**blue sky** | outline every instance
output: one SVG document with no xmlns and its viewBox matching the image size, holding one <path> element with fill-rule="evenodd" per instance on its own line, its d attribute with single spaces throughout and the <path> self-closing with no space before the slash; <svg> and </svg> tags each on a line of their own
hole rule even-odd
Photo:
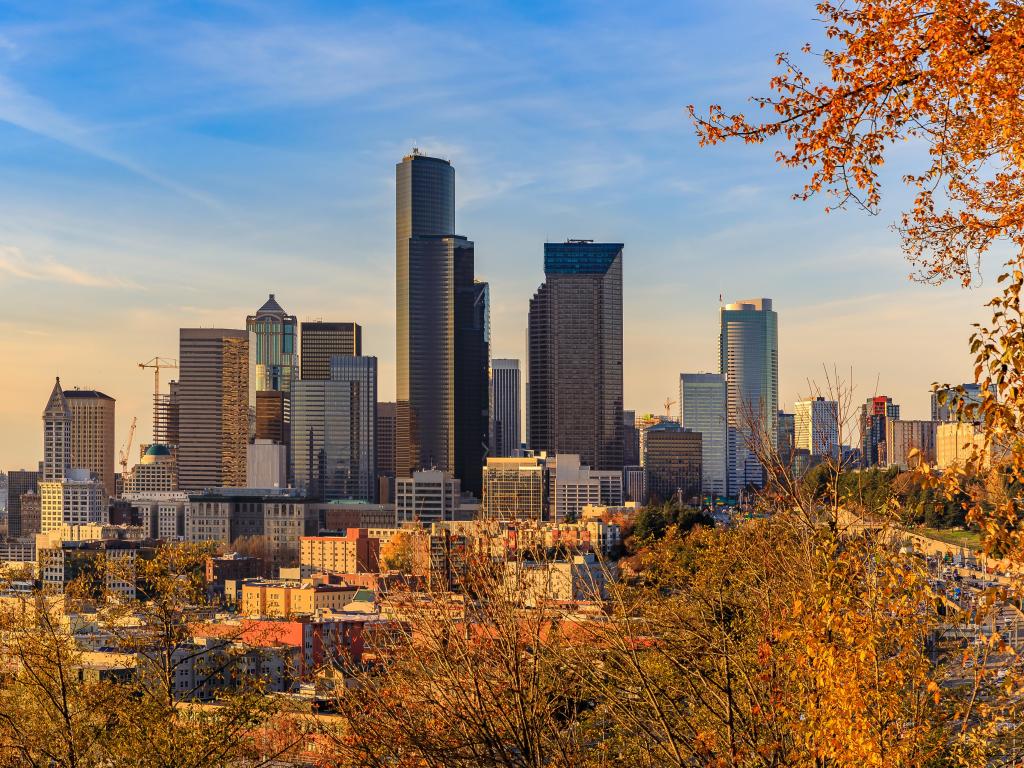
<svg viewBox="0 0 1024 768">
<path fill-rule="evenodd" d="M 780 314 L 781 398 L 787 404 L 822 379 L 823 364 L 853 375 L 858 400 L 879 391 L 895 396 L 909 416 L 925 417 L 930 382 L 968 377 L 967 336 L 986 294 L 911 284 L 891 223 L 906 200 L 894 173 L 881 216 L 822 213 L 826 201 L 793 203 L 801 177 L 774 164 L 771 147 L 698 148 L 684 106 L 713 102 L 743 109 L 746 97 L 764 91 L 778 50 L 795 50 L 820 33 L 810 0 L 736 0 L 727 3 L 239 2 L 215 3 L 0 2 L 0 360 L 0 467 L 29 466 L 39 459 L 39 417 L 55 373 L 68 385 L 100 388 L 118 399 L 120 441 L 133 414 L 148 437 L 150 378 L 134 366 L 156 355 L 175 357 L 179 326 L 240 326 L 271 290 L 298 317 L 362 322 L 365 352 L 381 358 L 381 400 L 394 393 L 394 164 L 413 146 L 450 158 L 457 169 L 458 231 L 476 242 L 478 276 L 491 282 L 493 355 L 523 357 L 527 301 L 540 282 L 543 241 L 577 237 L 625 242 L 626 406 L 648 412 L 676 392 L 678 372 L 716 367 L 718 297 L 771 296 Z"/>
</svg>

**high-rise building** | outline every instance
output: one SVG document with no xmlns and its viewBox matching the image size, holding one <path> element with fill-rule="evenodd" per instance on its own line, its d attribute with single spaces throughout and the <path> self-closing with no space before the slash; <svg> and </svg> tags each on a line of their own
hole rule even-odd
<svg viewBox="0 0 1024 768">
<path fill-rule="evenodd" d="M 684 428 L 700 434 L 702 450 L 702 493 L 723 496 L 727 495 L 728 459 L 727 387 L 723 375 L 710 373 L 682 373 L 680 377 L 679 403 L 680 425 Z"/>
<path fill-rule="evenodd" d="M 179 388 L 178 381 L 173 380 L 168 383 L 168 394 L 159 394 L 155 396 L 154 413 L 154 425 L 153 429 L 154 443 L 176 446 L 179 441 Z"/>
<path fill-rule="evenodd" d="M 396 480 L 396 519 L 399 524 L 406 522 L 440 522 L 453 520 L 460 507 L 461 490 L 459 480 L 448 473 L 437 469 L 416 471 L 409 477 L 401 477 Z"/>
<path fill-rule="evenodd" d="M 636 414 L 634 410 L 623 410 L 623 461 L 624 467 L 638 467 L 640 464 L 639 433 L 636 422 Z"/>
<path fill-rule="evenodd" d="M 956 465 L 962 465 L 973 458 L 984 467 L 990 466 L 991 458 L 987 450 L 984 432 L 978 424 L 973 422 L 955 421 L 951 422 L 937 422 L 935 459 L 937 468 L 943 470 Z"/>
<path fill-rule="evenodd" d="M 96 478 L 91 470 L 72 468 L 72 449 L 73 415 L 58 378 L 43 413 L 44 431 L 44 452 L 43 475 L 39 485 L 41 532 L 45 533 L 65 526 L 104 522 L 107 507 L 105 489 L 101 480 Z"/>
<path fill-rule="evenodd" d="M 796 402 L 794 408 L 794 443 L 796 449 L 807 451 L 810 456 L 832 457 L 839 458 L 839 425 L 838 402 L 819 397 Z"/>
<path fill-rule="evenodd" d="M 545 280 L 530 302 L 528 333 L 527 429 L 529 447 L 538 452 L 578 454 L 584 463 L 602 470 L 621 470 L 623 465 L 623 383 L 622 244 L 573 240 L 563 243 L 546 243 L 544 249 Z"/>
<path fill-rule="evenodd" d="M 359 324 L 348 322 L 316 322 L 301 322 L 301 359 L 300 364 L 301 380 L 329 380 L 331 359 L 336 356 L 362 356 L 362 329 Z"/>
<path fill-rule="evenodd" d="M 516 359 L 495 359 L 491 361 L 490 376 L 491 438 L 491 448 L 490 455 L 496 457 L 511 457 L 516 456 L 521 446 L 521 380 L 520 361 Z"/>
<path fill-rule="evenodd" d="M 482 471 L 489 444 L 489 394 L 488 373 L 490 360 L 489 309 L 489 287 L 487 283 L 474 280 L 474 251 L 472 243 L 463 240 L 455 249 L 453 255 L 455 333 L 454 338 L 454 475 L 460 479 L 462 490 L 480 498 L 482 491 Z"/>
<path fill-rule="evenodd" d="M 38 470 L 12 470 L 7 473 L 8 481 L 8 535 L 12 538 L 17 538 L 28 535 L 31 533 L 23 528 L 23 522 L 21 502 L 22 495 L 28 493 L 38 493 L 38 484 L 40 480 L 41 474 Z M 34 533 L 39 531 L 30 531 Z"/>
<path fill-rule="evenodd" d="M 728 304 L 720 309 L 720 373 L 727 381 L 727 415 L 729 431 L 729 495 L 736 495 L 748 486 L 761 486 L 764 482 L 764 471 L 757 457 L 757 451 L 764 441 L 773 450 L 777 439 L 778 389 L 778 324 L 777 315 L 769 298 L 756 298 Z"/>
<path fill-rule="evenodd" d="M 455 237 L 455 170 L 448 161 L 423 155 L 415 150 L 396 165 L 396 268 L 397 372 L 396 473 L 405 478 L 418 469 L 434 467 L 451 472 L 455 466 L 454 405 L 455 249 L 469 246 L 467 239 Z"/>
<path fill-rule="evenodd" d="M 676 498 L 684 502 L 700 495 L 702 479 L 702 434 L 685 428 L 672 421 L 663 421 L 646 428 L 642 458 L 642 464 L 646 474 L 649 497 L 659 501 L 667 501 Z"/>
<path fill-rule="evenodd" d="M 292 450 L 293 474 L 296 486 L 311 497 L 326 501 L 341 499 L 375 500 L 377 488 L 376 449 L 377 361 L 375 357 L 351 356 L 335 356 L 331 362 L 331 378 L 327 380 L 301 380 L 295 384 L 293 392 L 293 437 Z"/>
<path fill-rule="evenodd" d="M 249 430 L 249 355 L 248 332 L 243 330 L 203 328 L 182 328 L 180 332 L 179 379 L 177 394 L 179 415 L 178 469 L 180 488 L 186 491 L 220 487 L 244 487 L 246 483 L 247 447 Z"/>
<path fill-rule="evenodd" d="M 378 477 L 395 478 L 395 446 L 396 424 L 396 404 L 392 402 L 379 402 L 377 406 L 376 459 Z"/>
<path fill-rule="evenodd" d="M 287 444 L 290 415 L 290 394 L 293 382 L 298 376 L 298 323 L 295 316 L 288 315 L 276 300 L 274 294 L 270 294 L 268 299 L 254 314 L 247 317 L 245 326 L 250 334 L 250 362 L 256 400 L 256 423 L 255 438 Z M 269 396 L 260 393 L 275 393 Z"/>
<path fill-rule="evenodd" d="M 560 522 L 576 519 L 585 505 L 621 506 L 623 502 L 623 483 L 621 470 L 596 470 L 582 464 L 579 456 L 574 454 L 560 454 L 547 462 L 550 511 L 550 520 Z"/>
<path fill-rule="evenodd" d="M 107 496 L 115 496 L 115 399 L 105 394 L 94 390 L 81 390 L 76 388 L 63 392 L 72 414 L 71 464 L 75 468 L 87 469 L 103 482 Z"/>
<path fill-rule="evenodd" d="M 963 394 L 959 394 L 954 388 L 936 390 L 930 394 L 931 420 L 945 422 L 961 420 L 970 421 L 978 421 L 979 417 L 974 413 L 970 418 L 960 419 L 962 409 L 966 406 L 980 404 L 982 395 L 981 386 L 976 383 L 970 382 L 962 384 Z"/>
<path fill-rule="evenodd" d="M 796 429 L 795 414 L 779 410 L 777 417 L 777 450 L 780 461 L 784 466 L 792 468 L 796 447 Z"/>
<path fill-rule="evenodd" d="M 481 515 L 486 520 L 508 521 L 525 520 L 542 520 L 545 510 L 545 466 L 538 457 L 489 457 L 483 471 L 483 488 Z"/>
<path fill-rule="evenodd" d="M 51 482 L 63 480 L 72 467 L 71 453 L 72 445 L 72 428 L 73 416 L 66 399 L 58 377 L 43 414 L 44 428 L 44 438 L 43 465 L 41 481 Z"/>
<path fill-rule="evenodd" d="M 138 463 L 129 471 L 124 479 L 124 490 L 126 495 L 132 495 L 175 492 L 178 488 L 177 458 L 171 446 L 154 443 L 146 447 Z"/>
<path fill-rule="evenodd" d="M 880 466 L 886 466 L 888 462 L 886 452 L 886 421 L 900 418 L 900 406 L 892 401 L 890 397 L 879 395 L 867 399 L 866 403 L 861 406 L 860 426 L 861 434 L 861 460 L 864 467 Z"/>
</svg>

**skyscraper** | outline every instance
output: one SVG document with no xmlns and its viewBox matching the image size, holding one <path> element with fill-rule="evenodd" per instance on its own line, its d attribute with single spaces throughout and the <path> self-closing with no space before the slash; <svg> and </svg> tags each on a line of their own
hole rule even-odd
<svg viewBox="0 0 1024 768">
<path fill-rule="evenodd" d="M 723 496 L 727 494 L 728 460 L 727 388 L 723 375 L 708 373 L 682 373 L 680 377 L 679 408 L 681 427 L 700 433 L 702 450 L 702 493 Z"/>
<path fill-rule="evenodd" d="M 290 394 L 293 381 L 298 377 L 298 324 L 295 317 L 287 314 L 276 300 L 274 294 L 270 294 L 268 299 L 255 314 L 247 317 L 246 327 L 250 335 L 250 358 L 254 377 L 257 417 L 255 438 L 271 440 L 287 444 L 290 415 Z M 277 393 L 273 395 L 261 397 L 260 393 Z"/>
<path fill-rule="evenodd" d="M 668 501 L 677 497 L 684 502 L 701 494 L 702 468 L 702 434 L 682 428 L 678 423 L 666 420 L 647 426 L 644 431 L 644 446 L 641 460 L 647 479 L 649 496 L 658 501 Z"/>
<path fill-rule="evenodd" d="M 861 407 L 860 426 L 861 434 L 861 459 L 864 467 L 869 467 L 881 465 L 885 466 L 888 461 L 886 446 L 887 435 L 886 424 L 887 420 L 898 420 L 900 416 L 900 406 L 892 401 L 890 397 L 882 395 L 868 398 L 866 402 Z"/>
<path fill-rule="evenodd" d="M 396 434 L 396 404 L 392 402 L 379 402 L 377 406 L 376 453 L 376 460 L 378 480 L 378 502 L 383 503 L 390 503 L 394 497 Z"/>
<path fill-rule="evenodd" d="M 71 451 L 72 447 L 72 431 L 73 415 L 66 399 L 58 376 L 43 413 L 44 431 L 43 471 L 41 481 L 50 482 L 63 480 L 72 467 Z"/>
<path fill-rule="evenodd" d="M 455 233 L 454 169 L 447 160 L 425 156 L 415 150 L 396 165 L 396 356 L 396 451 L 395 470 L 398 477 L 408 477 L 418 469 L 435 467 L 456 474 L 466 488 L 479 493 L 487 437 L 487 375 L 488 337 L 486 284 L 475 283 L 473 243 Z"/>
<path fill-rule="evenodd" d="M 179 445 L 178 449 L 179 487 L 186 491 L 217 487 L 245 487 L 246 481 L 247 448 L 249 424 L 248 402 L 249 348 L 247 331 L 231 329 L 182 328 L 180 332 L 179 377 L 177 392 L 179 419 Z"/>
<path fill-rule="evenodd" d="M 296 486 L 308 494 L 326 501 L 341 499 L 375 500 L 377 488 L 376 449 L 377 389 L 377 361 L 376 357 L 336 356 L 331 360 L 331 378 L 327 380 L 301 380 L 295 384 L 292 459 Z"/>
<path fill-rule="evenodd" d="M 105 394 L 94 390 L 81 390 L 76 388 L 64 392 L 65 398 L 72 414 L 71 445 L 71 462 L 73 467 L 88 470 L 102 481 L 107 496 L 115 496 L 115 399 Z"/>
<path fill-rule="evenodd" d="M 579 454 L 581 462 L 602 470 L 622 470 L 623 462 L 622 273 L 622 244 L 574 240 L 544 244 L 545 281 L 531 299 L 528 326 L 527 426 L 529 447 L 540 452 Z"/>
<path fill-rule="evenodd" d="M 828 456 L 839 458 L 839 429 L 838 402 L 819 397 L 796 402 L 794 408 L 794 449 L 807 451 L 810 456 Z"/>
<path fill-rule="evenodd" d="M 749 485 L 760 486 L 764 484 L 764 471 L 756 455 L 756 448 L 762 440 L 774 449 L 777 438 L 778 387 L 778 320 L 769 297 L 730 303 L 721 309 L 720 350 L 720 372 L 727 381 L 727 414 L 729 429 L 729 495 L 736 495 Z"/>
<path fill-rule="evenodd" d="M 966 406 L 980 404 L 982 394 L 980 384 L 970 382 L 960 385 L 963 389 L 963 395 L 958 394 L 955 390 L 957 388 L 941 389 L 930 393 L 931 420 L 945 422 L 961 420 L 968 421 L 975 421 L 980 420 L 975 413 L 971 418 L 962 418 L 962 409 Z"/>
<path fill-rule="evenodd" d="M 482 493 L 482 472 L 489 445 L 489 394 L 488 375 L 490 359 L 489 312 L 489 284 L 474 280 L 474 244 L 463 241 L 453 253 L 455 345 L 454 350 L 454 447 L 455 475 L 460 479 L 461 490 L 470 492 L 479 499 Z"/>
<path fill-rule="evenodd" d="M 520 415 L 521 411 L 521 381 L 520 362 L 516 359 L 495 359 L 491 361 L 490 376 L 490 400 L 492 424 L 491 431 L 491 457 L 510 457 L 515 456 L 521 445 Z"/>
<path fill-rule="evenodd" d="M 18 538 L 38 531 L 27 529 L 23 524 L 21 500 L 22 495 L 28 493 L 37 493 L 41 475 L 39 471 L 17 470 L 8 471 L 8 535 L 12 538 Z"/>
<path fill-rule="evenodd" d="M 331 358 L 339 355 L 362 356 L 362 330 L 360 325 L 350 322 L 330 322 L 316 321 L 301 323 L 301 355 L 300 370 L 302 380 L 328 380 L 330 376 L 330 368 Z"/>
</svg>

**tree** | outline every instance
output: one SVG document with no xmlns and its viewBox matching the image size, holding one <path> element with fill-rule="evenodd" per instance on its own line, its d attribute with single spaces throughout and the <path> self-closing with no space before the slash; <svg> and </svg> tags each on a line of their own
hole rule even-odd
<svg viewBox="0 0 1024 768">
<path fill-rule="evenodd" d="M 776 57 L 781 70 L 769 83 L 772 95 L 753 98 L 754 104 L 770 116 L 758 122 L 712 104 L 704 114 L 689 106 L 702 145 L 737 139 L 752 143 L 775 140 L 780 163 L 810 171 L 798 200 L 826 192 L 834 209 L 853 205 L 877 213 L 881 199 L 879 172 L 894 144 L 909 140 L 927 148 L 927 162 L 905 168 L 904 182 L 916 191 L 913 205 L 901 215 L 898 229 L 917 278 L 930 284 L 956 278 L 966 287 L 977 282 L 981 257 L 1002 241 L 1011 247 L 999 294 L 991 300 L 992 322 L 976 328 L 971 340 L 976 379 L 981 385 L 981 404 L 964 407 L 964 416 L 984 422 L 985 444 L 971 461 L 980 468 L 995 453 L 1005 452 L 1015 478 L 1024 477 L 1024 321 L 1019 300 L 1024 284 L 1024 159 L 1020 141 L 1024 124 L 1024 68 L 1020 67 L 1024 42 L 1024 9 L 1018 0 L 857 0 L 840 3 L 824 0 L 816 4 L 829 44 L 821 52 L 805 45 L 803 55 L 820 61 L 823 77 L 812 75 L 788 52 Z M 972 504 L 969 517 L 985 530 L 989 546 L 1024 554 L 1024 531 L 1016 524 L 1024 509 L 1019 496 L 998 505 Z"/>
</svg>

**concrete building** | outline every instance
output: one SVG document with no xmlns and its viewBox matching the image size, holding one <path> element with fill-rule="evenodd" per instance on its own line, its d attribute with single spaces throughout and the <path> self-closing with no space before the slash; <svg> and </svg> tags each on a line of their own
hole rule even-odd
<svg viewBox="0 0 1024 768">
<path fill-rule="evenodd" d="M 725 496 L 727 492 L 728 466 L 727 384 L 722 374 L 704 373 L 681 373 L 680 378 L 679 405 L 680 425 L 684 428 L 700 434 L 702 449 L 702 474 L 701 485 L 703 493 L 718 496 Z"/>
<path fill-rule="evenodd" d="M 642 460 L 647 479 L 649 498 L 659 501 L 668 501 L 674 498 L 687 502 L 700 496 L 703 470 L 702 463 L 702 433 L 682 428 L 678 423 L 667 421 L 648 427 L 645 431 L 644 449 Z"/>
<path fill-rule="evenodd" d="M 178 490 L 177 458 L 171 446 L 153 443 L 146 448 L 138 464 L 129 471 L 124 479 L 124 494 L 130 495 L 173 492 Z"/>
<path fill-rule="evenodd" d="M 879 466 L 886 466 L 888 462 L 886 447 L 886 425 L 888 420 L 898 420 L 900 416 L 900 406 L 892 401 L 890 397 L 881 395 L 870 397 L 861 407 L 860 421 L 861 441 L 861 457 L 862 465 L 866 467 Z"/>
<path fill-rule="evenodd" d="M 912 469 L 922 463 L 936 464 L 936 437 L 938 422 L 919 420 L 907 420 L 887 419 L 886 424 L 886 438 L 887 466 L 891 467 L 895 466 L 903 470 Z"/>
<path fill-rule="evenodd" d="M 990 460 L 985 451 L 985 442 L 983 430 L 976 422 L 951 421 L 938 423 L 936 431 L 936 466 L 943 470 L 953 466 L 963 466 L 967 460 L 976 455 L 982 457 L 982 465 L 987 466 Z"/>
<path fill-rule="evenodd" d="M 64 540 L 36 548 L 40 567 L 40 579 L 43 587 L 62 592 L 66 586 L 81 575 L 95 570 L 97 559 L 102 558 L 117 564 L 114 568 L 110 568 L 105 578 L 105 589 L 132 600 L 137 597 L 135 581 L 131 577 L 134 561 L 139 557 L 150 558 L 155 554 L 155 543 L 136 540 L 106 540 L 85 539 L 81 540 Z"/>
<path fill-rule="evenodd" d="M 318 321 L 301 323 L 301 380 L 329 380 L 331 358 L 338 356 L 362 356 L 362 329 L 360 325 L 350 322 L 329 322 Z"/>
<path fill-rule="evenodd" d="M 394 494 L 397 409 L 395 402 L 379 402 L 377 406 L 376 433 L 376 459 L 378 482 L 377 500 L 383 503 L 389 503 L 393 500 Z"/>
<path fill-rule="evenodd" d="M 777 450 L 780 461 L 787 467 L 792 468 L 796 449 L 796 425 L 795 414 L 779 410 L 777 417 Z"/>
<path fill-rule="evenodd" d="M 501 521 L 542 520 L 546 509 L 546 495 L 545 468 L 542 460 L 536 457 L 515 458 L 511 457 L 489 457 L 483 471 L 483 489 L 481 515 L 483 519 Z"/>
<path fill-rule="evenodd" d="M 271 565 L 290 566 L 298 561 L 300 537 L 317 533 L 317 519 L 306 499 L 296 492 L 283 490 L 277 492 L 266 490 L 238 488 L 223 488 L 190 495 L 185 512 L 185 539 L 192 542 L 211 542 L 234 545 L 242 538 L 252 539 L 258 538 L 263 544 Z"/>
<path fill-rule="evenodd" d="M 247 446 L 247 469 L 246 473 L 247 481 L 246 486 L 250 488 L 284 488 L 289 486 L 288 479 L 288 451 L 287 446 L 268 439 L 257 439 Z"/>
<path fill-rule="evenodd" d="M 505 587 L 511 594 L 518 595 L 526 607 L 537 607 L 545 604 L 585 602 L 603 599 L 606 594 L 606 579 L 603 567 L 593 553 L 573 556 L 571 560 L 557 561 L 533 561 L 514 559 L 506 562 Z"/>
<path fill-rule="evenodd" d="M 600 504 L 611 506 L 619 506 L 623 503 L 622 476 L 621 471 L 595 470 L 581 463 L 580 456 L 573 454 L 561 454 L 548 461 L 550 510 L 550 521 L 561 522 L 577 518 L 584 506 Z"/>
<path fill-rule="evenodd" d="M 342 534 L 305 537 L 300 539 L 300 566 L 307 566 L 314 572 L 353 573 L 376 572 L 378 567 L 380 541 L 376 538 L 371 538 L 366 528 L 348 528 Z"/>
<path fill-rule="evenodd" d="M 63 480 L 72 467 L 72 426 L 73 416 L 66 399 L 58 376 L 43 413 L 44 431 L 44 444 L 42 474 L 41 481 L 50 482 Z"/>
<path fill-rule="evenodd" d="M 63 392 L 72 415 L 71 444 L 71 463 L 74 468 L 87 469 L 102 482 L 107 496 L 115 497 L 115 399 L 105 394 L 94 390 L 81 390 L 76 388 Z"/>
<path fill-rule="evenodd" d="M 295 385 L 293 398 L 294 402 L 292 459 L 296 487 L 312 498 L 325 501 L 347 499 L 375 500 L 377 491 L 376 450 L 377 364 L 376 357 L 337 356 L 332 359 L 331 378 L 326 380 L 302 380 Z"/>
<path fill-rule="evenodd" d="M 243 330 L 200 328 L 182 328 L 180 332 L 178 399 L 179 419 L 179 441 L 178 445 L 179 487 L 188 491 L 227 486 L 245 486 L 249 427 L 249 349 L 248 332 Z"/>
<path fill-rule="evenodd" d="M 622 244 L 572 240 L 562 243 L 544 243 L 545 280 L 531 299 L 528 322 L 527 441 L 533 451 L 545 451 L 549 454 L 579 454 L 583 463 L 601 470 L 621 470 L 623 466 L 623 379 Z"/>
<path fill-rule="evenodd" d="M 810 456 L 839 458 L 839 419 L 838 402 L 827 400 L 820 396 L 815 398 L 796 402 L 794 408 L 794 441 L 796 449 L 806 450 Z"/>
<path fill-rule="evenodd" d="M 634 502 L 640 505 L 646 504 L 648 500 L 649 490 L 646 472 L 642 466 L 628 466 L 623 469 L 624 500 Z"/>
<path fill-rule="evenodd" d="M 460 481 L 449 473 L 437 469 L 416 471 L 409 477 L 396 479 L 396 520 L 399 524 L 407 522 L 419 522 L 424 523 L 450 521 L 455 519 L 460 506 L 461 490 Z"/>
<path fill-rule="evenodd" d="M 344 586 L 280 580 L 276 581 L 253 580 L 242 583 L 242 593 L 241 612 L 244 617 L 271 617 L 286 618 L 298 615 L 310 615 L 326 611 L 341 611 L 347 603 L 351 601 L 358 589 Z"/>
<path fill-rule="evenodd" d="M 634 410 L 623 410 L 623 467 L 633 467 L 640 465 L 639 432 L 636 422 L 636 414 Z"/>
<path fill-rule="evenodd" d="M 765 440 L 773 450 L 777 439 L 778 387 L 778 320 L 771 298 L 756 298 L 728 304 L 720 309 L 720 373 L 727 381 L 727 416 L 729 431 L 729 479 L 727 494 L 734 497 L 748 486 L 763 486 L 764 471 L 756 455 L 758 445 Z"/>
<path fill-rule="evenodd" d="M 27 530 L 23 533 L 24 526 L 23 521 L 22 496 L 27 493 L 35 494 L 35 500 L 38 504 L 38 485 L 41 474 L 38 470 L 12 470 L 7 473 L 8 481 L 8 500 L 7 504 L 8 520 L 8 537 L 17 538 L 26 535 L 30 535 L 40 532 L 37 530 Z"/>
<path fill-rule="evenodd" d="M 153 492 L 149 493 L 130 494 L 124 499 L 130 504 L 133 511 L 131 521 L 141 527 L 146 537 L 166 541 L 179 541 L 185 539 L 185 514 L 188 501 L 187 495 L 181 492 Z"/>
<path fill-rule="evenodd" d="M 490 457 L 512 457 L 518 455 L 521 447 L 521 380 L 520 361 L 516 359 L 493 359 L 490 367 L 491 443 Z"/>
</svg>

